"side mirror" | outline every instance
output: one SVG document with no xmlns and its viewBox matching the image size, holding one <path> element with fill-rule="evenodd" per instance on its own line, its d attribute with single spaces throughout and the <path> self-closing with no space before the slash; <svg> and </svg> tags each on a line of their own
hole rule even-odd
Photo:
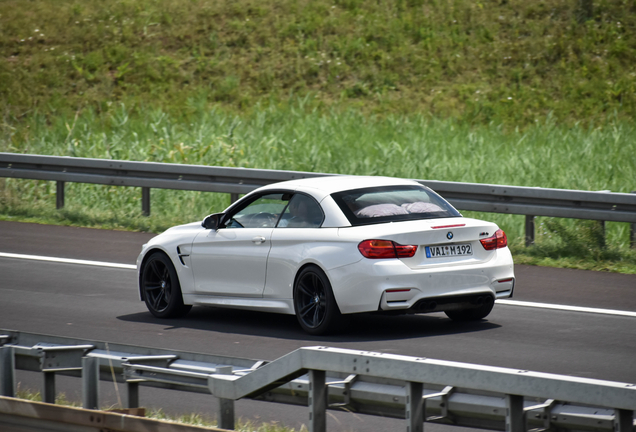
<svg viewBox="0 0 636 432">
<path fill-rule="evenodd" d="M 217 214 L 212 214 L 205 217 L 201 224 L 205 229 L 218 230 L 221 225 L 222 219 L 224 215 L 224 213 L 215 213 Z"/>
</svg>

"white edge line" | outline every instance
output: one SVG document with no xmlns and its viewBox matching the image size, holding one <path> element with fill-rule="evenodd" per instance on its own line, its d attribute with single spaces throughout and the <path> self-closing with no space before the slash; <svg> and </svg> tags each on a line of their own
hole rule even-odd
<svg viewBox="0 0 636 432">
<path fill-rule="evenodd" d="M 600 314 L 624 316 L 632 317 L 636 317 L 636 312 L 605 309 L 584 307 L 564 305 L 549 304 L 541 303 L 511 300 L 501 299 L 496 301 L 496 303 L 506 305 L 526 307 L 530 307 L 548 309 L 583 312 Z"/>
<path fill-rule="evenodd" d="M 62 258 L 31 255 L 7 253 L 0 252 L 0 257 L 22 259 L 42 261 L 64 263 L 73 264 L 88 265 L 104 267 L 136 270 L 136 265 L 113 263 L 96 261 L 82 260 Z"/>
</svg>

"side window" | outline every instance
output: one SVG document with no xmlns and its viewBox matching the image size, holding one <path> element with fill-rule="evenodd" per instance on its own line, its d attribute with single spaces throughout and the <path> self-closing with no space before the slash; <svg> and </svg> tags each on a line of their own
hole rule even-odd
<svg viewBox="0 0 636 432">
<path fill-rule="evenodd" d="M 324 219 L 324 215 L 320 206 L 314 199 L 302 194 L 293 195 L 278 224 L 277 227 L 290 228 L 315 228 L 320 227 Z"/>
<path fill-rule="evenodd" d="M 233 214 L 225 224 L 225 228 L 273 228 L 278 220 L 280 215 L 283 211 L 288 203 L 288 194 L 275 193 L 264 195 L 253 201 L 245 207 Z"/>
</svg>

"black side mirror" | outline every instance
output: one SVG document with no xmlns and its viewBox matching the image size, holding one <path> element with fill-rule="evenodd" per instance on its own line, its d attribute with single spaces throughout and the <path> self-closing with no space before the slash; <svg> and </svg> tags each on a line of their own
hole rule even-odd
<svg viewBox="0 0 636 432">
<path fill-rule="evenodd" d="M 224 215 L 224 213 L 215 213 L 217 214 L 212 214 L 207 216 L 202 222 L 201 224 L 205 229 L 218 230 L 221 225 L 222 220 Z"/>
</svg>

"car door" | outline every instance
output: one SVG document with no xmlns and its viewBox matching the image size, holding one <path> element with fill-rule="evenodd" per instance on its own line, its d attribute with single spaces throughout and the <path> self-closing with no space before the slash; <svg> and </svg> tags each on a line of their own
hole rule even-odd
<svg viewBox="0 0 636 432">
<path fill-rule="evenodd" d="M 277 193 L 270 193 L 256 197 L 226 216 L 226 222 L 217 230 L 206 230 L 197 235 L 193 242 L 190 256 L 195 280 L 195 291 L 200 294 L 207 294 L 221 296 L 262 297 L 266 277 L 267 259 L 271 246 L 272 231 L 287 204 L 289 194 Z"/>
</svg>

